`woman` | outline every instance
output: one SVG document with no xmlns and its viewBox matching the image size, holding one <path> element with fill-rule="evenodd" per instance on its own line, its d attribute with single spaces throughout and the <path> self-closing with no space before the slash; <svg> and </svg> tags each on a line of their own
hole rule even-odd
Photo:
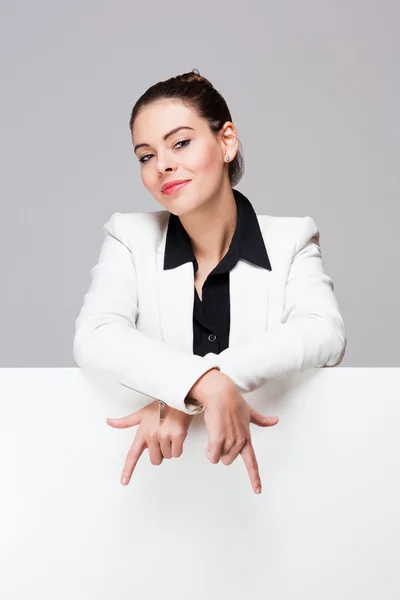
<svg viewBox="0 0 400 600">
<path fill-rule="evenodd" d="M 231 464 L 239 454 L 245 463 L 254 492 L 261 493 L 261 482 L 249 428 L 250 422 L 262 426 L 274 426 L 279 419 L 258 414 L 241 395 L 261 387 L 268 379 L 281 378 L 308 368 L 336 366 L 342 361 L 347 343 L 344 325 L 334 293 L 332 281 L 323 271 L 318 228 L 311 217 L 276 217 L 256 214 L 248 198 L 233 188 L 243 175 L 243 161 L 238 148 L 238 135 L 225 101 L 212 84 L 195 70 L 151 86 L 133 107 L 129 124 L 135 156 L 139 160 L 143 185 L 166 210 L 143 213 L 114 213 L 104 226 L 105 236 L 98 261 L 91 273 L 91 283 L 75 325 L 74 358 L 79 367 L 100 369 L 138 393 L 140 410 L 120 419 L 106 419 L 113 428 L 140 425 L 124 466 L 121 482 L 127 484 L 144 449 L 148 447 L 151 463 L 157 465 L 165 458 L 179 457 L 194 414 L 203 412 L 208 434 L 207 458 L 213 463 Z"/>
</svg>

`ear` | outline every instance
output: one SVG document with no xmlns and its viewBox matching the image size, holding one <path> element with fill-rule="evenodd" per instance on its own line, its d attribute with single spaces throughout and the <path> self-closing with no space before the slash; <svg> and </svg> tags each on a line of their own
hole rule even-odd
<svg viewBox="0 0 400 600">
<path fill-rule="evenodd" d="M 235 127 L 231 121 L 226 121 L 224 125 L 219 133 L 219 138 L 221 146 L 223 160 L 225 163 L 225 156 L 230 156 L 229 162 L 232 162 L 238 152 L 239 144 L 238 136 L 237 131 Z"/>
</svg>

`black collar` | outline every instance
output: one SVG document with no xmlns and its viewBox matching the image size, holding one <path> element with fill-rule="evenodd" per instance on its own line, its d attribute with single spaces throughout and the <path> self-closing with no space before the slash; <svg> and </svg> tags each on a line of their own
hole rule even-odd
<svg viewBox="0 0 400 600">
<path fill-rule="evenodd" d="M 228 251 L 212 274 L 222 273 L 230 270 L 237 262 L 241 258 L 259 266 L 272 270 L 270 262 L 254 208 L 248 199 L 238 190 L 232 189 L 236 203 L 238 214 L 237 225 Z M 197 272 L 197 261 L 192 248 L 191 241 L 178 216 L 170 212 L 166 241 L 164 260 L 164 270 L 174 268 L 190 261 L 194 262 Z"/>
</svg>

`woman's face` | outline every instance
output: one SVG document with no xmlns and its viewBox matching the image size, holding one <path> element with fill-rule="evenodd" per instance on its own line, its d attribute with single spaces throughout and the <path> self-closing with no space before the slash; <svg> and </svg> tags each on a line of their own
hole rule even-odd
<svg viewBox="0 0 400 600">
<path fill-rule="evenodd" d="M 224 156 L 228 153 L 232 162 L 237 150 L 236 144 L 237 134 L 232 122 L 227 122 L 217 137 L 210 130 L 207 121 L 199 117 L 195 111 L 177 101 L 160 100 L 141 110 L 135 120 L 132 133 L 132 139 L 136 156 L 140 164 L 141 176 L 144 186 L 163 207 L 175 215 L 183 215 L 199 207 L 217 194 L 225 182 L 229 184 L 228 163 L 224 162 Z M 175 180 L 190 180 L 190 182 L 168 195 L 161 190 L 163 184 Z M 165 135 L 180 127 L 188 127 L 179 129 L 164 139 Z"/>
</svg>

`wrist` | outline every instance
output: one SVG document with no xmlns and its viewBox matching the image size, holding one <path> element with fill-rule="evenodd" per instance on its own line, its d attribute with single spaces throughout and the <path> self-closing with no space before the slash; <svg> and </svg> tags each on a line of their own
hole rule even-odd
<svg viewBox="0 0 400 600">
<path fill-rule="evenodd" d="M 202 404 L 206 405 L 208 399 L 212 395 L 226 388 L 227 383 L 232 380 L 224 374 L 218 368 L 214 367 L 205 373 L 197 380 L 189 391 L 188 396 L 197 400 Z"/>
</svg>

